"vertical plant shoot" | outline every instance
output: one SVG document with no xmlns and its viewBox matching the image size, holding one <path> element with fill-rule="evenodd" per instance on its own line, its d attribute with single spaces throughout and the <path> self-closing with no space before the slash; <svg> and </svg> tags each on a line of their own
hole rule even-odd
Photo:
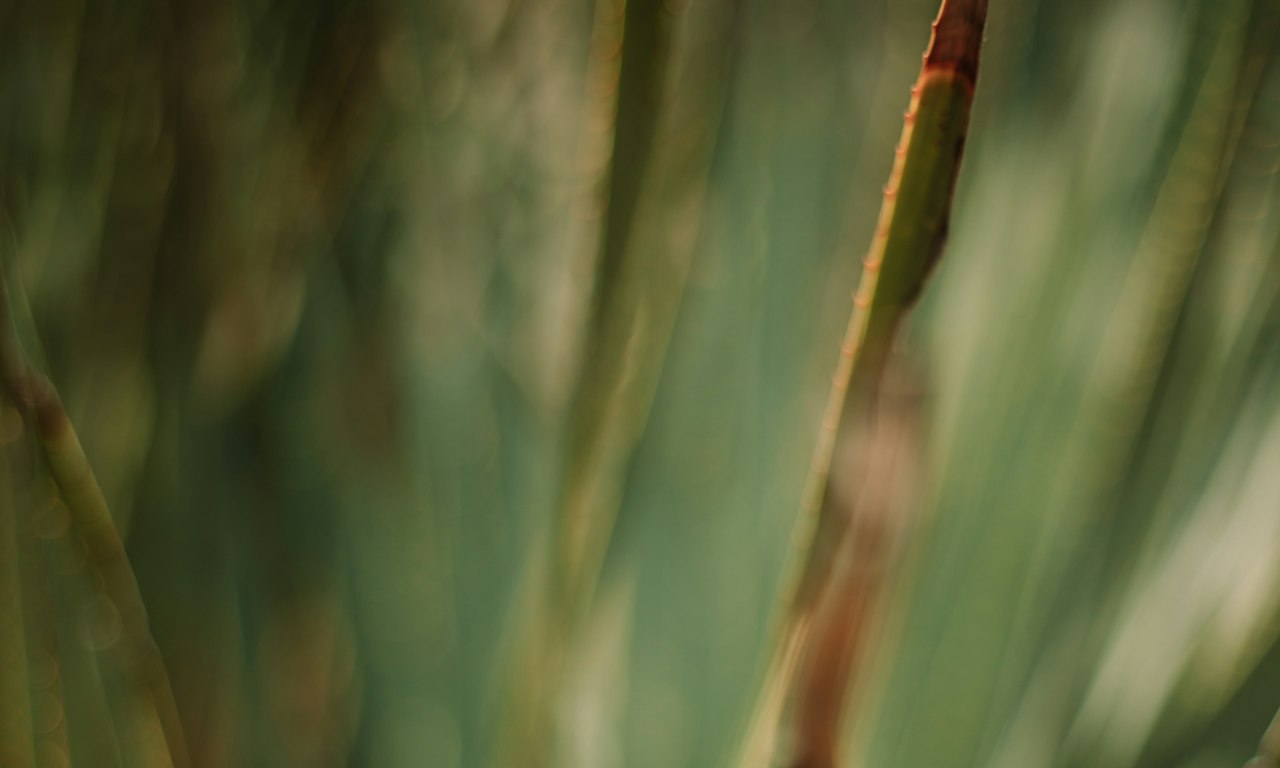
<svg viewBox="0 0 1280 768">
<path fill-rule="evenodd" d="M 946 237 L 953 194 L 968 130 L 986 11 L 986 0 L 943 0 L 919 77 L 914 85 L 876 230 L 864 264 L 822 428 L 805 509 L 822 510 L 820 520 L 841 503 L 841 489 L 832 484 L 840 479 L 828 471 L 839 456 L 843 425 L 854 418 L 859 408 L 869 407 L 899 326 L 919 295 L 942 250 Z"/>
<path fill-rule="evenodd" d="M 745 765 L 770 760 L 781 710 L 793 686 L 792 678 L 819 620 L 816 608 L 827 587 L 837 557 L 859 530 L 883 527 L 859 525 L 861 490 L 867 480 L 864 429 L 876 406 L 878 391 L 897 331 L 919 295 L 945 244 L 953 195 L 967 135 L 987 8 L 986 0 L 943 0 L 909 103 L 873 239 L 866 256 L 822 424 L 797 533 L 801 542 L 798 571 L 794 576 L 779 641 L 766 678 L 744 755 Z M 834 764 L 834 744 L 817 747 L 801 744 L 800 764 Z M 873 609 L 882 579 L 862 580 L 863 594 L 852 596 L 861 616 Z M 844 638 L 850 648 L 862 647 L 861 638 L 829 626 L 820 633 Z M 856 678 L 857 659 L 847 659 L 843 668 Z M 813 728 L 801 723 L 801 730 L 833 732 L 831 728 Z M 866 631 L 865 621 L 850 624 L 858 632 Z M 838 705 L 823 717 L 839 718 Z M 884 548 L 892 544 L 881 536 L 875 536 Z M 855 551 L 866 557 L 864 540 Z"/>
</svg>

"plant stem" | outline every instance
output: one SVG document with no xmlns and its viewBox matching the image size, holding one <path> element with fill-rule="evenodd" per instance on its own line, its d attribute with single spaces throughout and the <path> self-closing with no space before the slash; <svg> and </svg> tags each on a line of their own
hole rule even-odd
<svg viewBox="0 0 1280 768">
<path fill-rule="evenodd" d="M 150 632 L 148 619 L 130 562 L 103 495 L 68 416 L 51 382 L 28 362 L 15 328 L 6 278 L 0 270 L 0 386 L 22 414 L 26 426 L 33 427 L 54 483 L 69 511 L 76 534 L 83 540 L 90 562 L 101 577 L 101 592 L 118 615 L 120 634 L 117 644 L 136 709 L 144 714 L 153 712 L 163 735 L 164 745 L 142 745 L 162 763 L 162 753 L 167 751 L 167 763 L 177 768 L 190 765 L 181 722 L 165 665 Z"/>
<path fill-rule="evenodd" d="M 819 434 L 796 534 L 801 555 L 796 569 L 783 584 L 788 596 L 782 617 L 781 636 L 768 669 L 743 758 L 744 764 L 757 765 L 769 759 L 779 712 L 800 650 L 804 648 L 812 610 L 830 574 L 833 559 L 853 520 L 853 503 L 863 479 L 855 438 L 874 411 L 880 383 L 898 329 L 914 304 L 939 257 L 946 238 L 952 198 L 967 134 L 987 7 L 986 0 L 943 0 L 909 105 L 873 240 L 866 257 Z"/>
</svg>

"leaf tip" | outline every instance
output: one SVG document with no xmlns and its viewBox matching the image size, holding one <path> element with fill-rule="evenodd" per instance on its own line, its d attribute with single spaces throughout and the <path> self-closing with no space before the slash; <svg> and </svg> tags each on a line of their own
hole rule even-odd
<svg viewBox="0 0 1280 768">
<path fill-rule="evenodd" d="M 972 84 L 976 81 L 979 57 L 987 11 L 987 0 L 943 0 L 938 16 L 933 25 L 933 35 L 925 57 L 924 70 L 951 70 L 963 76 Z"/>
</svg>

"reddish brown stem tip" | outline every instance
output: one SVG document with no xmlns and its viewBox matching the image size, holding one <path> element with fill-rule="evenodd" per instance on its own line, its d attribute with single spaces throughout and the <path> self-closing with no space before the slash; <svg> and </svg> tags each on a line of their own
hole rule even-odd
<svg viewBox="0 0 1280 768">
<path fill-rule="evenodd" d="M 980 52 L 987 11 L 987 0 L 944 0 L 933 26 L 932 38 L 924 62 L 925 71 L 949 70 L 966 77 L 971 87 L 976 80 Z"/>
</svg>

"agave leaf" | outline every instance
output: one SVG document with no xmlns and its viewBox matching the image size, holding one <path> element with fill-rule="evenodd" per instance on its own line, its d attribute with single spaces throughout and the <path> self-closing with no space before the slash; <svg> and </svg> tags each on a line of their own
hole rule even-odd
<svg viewBox="0 0 1280 768">
<path fill-rule="evenodd" d="M 854 503 L 866 475 L 860 444 L 876 404 L 880 383 L 897 333 L 938 259 L 946 239 L 953 195 L 967 135 L 987 8 L 985 0 L 943 0 L 907 111 L 875 234 L 865 259 L 812 463 L 811 474 L 796 532 L 797 570 L 783 588 L 788 590 L 779 637 L 742 755 L 743 765 L 762 765 L 773 753 L 777 721 L 810 627 L 809 615 L 829 577 L 833 563 L 857 512 Z"/>
</svg>

